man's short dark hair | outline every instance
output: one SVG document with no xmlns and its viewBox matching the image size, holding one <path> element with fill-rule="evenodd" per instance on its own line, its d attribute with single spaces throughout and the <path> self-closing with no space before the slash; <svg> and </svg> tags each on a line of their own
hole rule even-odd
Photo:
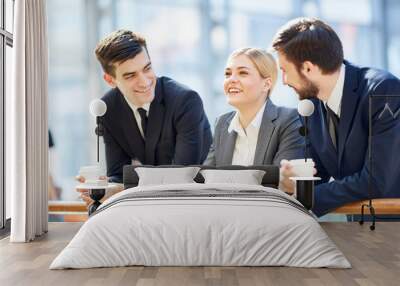
<svg viewBox="0 0 400 286">
<path fill-rule="evenodd" d="M 324 74 L 330 74 L 334 72 L 339 68 L 343 61 L 343 49 L 342 44 L 338 36 L 332 28 L 321 20 L 310 18 L 299 18 L 290 21 L 278 31 L 273 40 L 272 46 L 275 50 L 284 54 L 289 61 L 295 64 L 295 65 L 299 71 L 305 61 L 309 61 L 316 65 L 318 65 Z"/>
<path fill-rule="evenodd" d="M 97 45 L 95 51 L 96 56 L 99 61 L 100 62 L 104 72 L 113 76 L 115 76 L 115 70 L 114 63 L 122 63 L 127 60 L 133 58 L 145 49 L 147 53 L 147 48 L 145 39 L 140 35 L 128 30 L 118 30 L 113 32 L 100 41 Z"/>
</svg>

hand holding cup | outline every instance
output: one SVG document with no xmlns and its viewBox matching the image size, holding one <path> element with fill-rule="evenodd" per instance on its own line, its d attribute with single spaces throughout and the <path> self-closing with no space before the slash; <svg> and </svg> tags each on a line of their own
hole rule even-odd
<svg viewBox="0 0 400 286">
<path fill-rule="evenodd" d="M 295 182 L 289 178 L 294 177 L 313 177 L 316 173 L 315 164 L 312 159 L 308 158 L 307 160 L 303 159 L 287 160 L 282 160 L 280 163 L 281 167 L 280 168 L 280 176 L 279 189 L 289 194 L 295 194 Z"/>
</svg>

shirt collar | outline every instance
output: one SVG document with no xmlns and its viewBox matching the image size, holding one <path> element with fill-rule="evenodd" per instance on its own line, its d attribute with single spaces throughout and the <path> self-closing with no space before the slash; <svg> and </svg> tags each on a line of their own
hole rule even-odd
<svg viewBox="0 0 400 286">
<path fill-rule="evenodd" d="M 338 79 L 334 88 L 327 102 L 324 102 L 325 105 L 328 105 L 331 110 L 339 117 L 340 117 L 341 102 L 343 94 L 344 83 L 345 75 L 345 66 L 343 63 L 340 68 L 340 73 Z"/>
<path fill-rule="evenodd" d="M 131 102 L 126 98 L 125 98 L 129 106 L 132 110 L 133 112 L 137 112 L 137 109 L 140 108 Z M 145 109 L 147 114 L 148 114 L 150 107 L 150 103 L 145 103 L 141 108 Z"/>
<path fill-rule="evenodd" d="M 228 132 L 230 133 L 234 131 L 238 133 L 239 136 L 244 135 L 244 131 L 239 119 L 239 114 L 236 110 L 234 117 L 232 119 L 228 128 Z M 264 111 L 265 110 L 266 102 L 265 102 L 261 108 L 259 110 L 247 128 L 250 126 L 255 127 L 253 128 L 259 129 L 261 125 Z"/>
<path fill-rule="evenodd" d="M 265 102 L 258 112 L 257 113 L 255 117 L 250 124 L 251 125 L 256 128 L 260 128 L 262 121 L 263 115 L 265 108 L 266 104 L 266 100 Z"/>
</svg>

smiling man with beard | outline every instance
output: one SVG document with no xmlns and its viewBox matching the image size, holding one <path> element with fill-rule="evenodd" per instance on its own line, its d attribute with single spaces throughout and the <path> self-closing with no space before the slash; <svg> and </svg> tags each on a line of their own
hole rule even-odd
<svg viewBox="0 0 400 286">
<path fill-rule="evenodd" d="M 205 159 L 212 141 L 212 137 L 209 123 L 203 108 L 202 100 L 196 92 L 167 77 L 157 77 L 153 69 L 144 38 L 137 34 L 126 30 L 119 30 L 110 34 L 98 43 L 95 52 L 104 72 L 104 80 L 113 88 L 102 97 L 107 105 L 107 111 L 103 118 L 103 124 L 105 128 L 104 138 L 107 168 L 107 175 L 113 181 L 121 182 L 123 165 L 131 164 L 162 165 L 175 164 L 180 165 L 201 164 Z"/>
<path fill-rule="evenodd" d="M 300 99 L 311 99 L 315 106 L 315 111 L 309 118 L 310 151 L 318 173 L 322 180 L 315 190 L 315 205 L 313 211 L 320 216 L 344 204 L 369 198 L 368 187 L 369 174 L 368 153 L 369 95 L 382 96 L 374 99 L 372 107 L 372 178 L 371 183 L 372 197 L 400 197 L 400 158 L 398 154 L 400 143 L 400 119 L 390 112 L 383 112 L 387 103 L 395 113 L 400 107 L 400 98 L 388 97 L 386 95 L 400 95 L 400 80 L 388 72 L 376 69 L 356 66 L 344 60 L 342 44 L 339 38 L 332 28 L 318 19 L 299 18 L 289 22 L 278 32 L 273 41 L 273 48 L 277 51 L 279 64 L 283 74 L 283 83 L 293 88 L 298 94 Z M 294 185 L 288 178 L 294 175 L 289 162 L 283 161 L 281 165 L 281 188 L 289 193 L 293 193 Z"/>
</svg>

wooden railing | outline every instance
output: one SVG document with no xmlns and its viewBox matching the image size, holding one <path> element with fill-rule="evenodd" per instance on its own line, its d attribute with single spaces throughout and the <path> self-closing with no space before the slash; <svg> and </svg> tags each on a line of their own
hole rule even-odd
<svg viewBox="0 0 400 286">
<path fill-rule="evenodd" d="M 49 201 L 49 214 L 56 214 L 64 216 L 64 221 L 85 221 L 87 218 L 87 210 L 86 206 L 84 202 L 74 201 Z M 396 215 L 400 214 L 400 198 L 398 199 L 374 199 L 372 204 L 374 208 L 377 215 L 382 214 L 392 214 Z M 348 214 L 350 215 L 361 214 L 361 208 L 362 204 L 368 204 L 368 201 L 361 201 L 359 202 L 351 203 L 343 206 L 333 211 L 333 213 L 340 214 Z M 369 208 L 365 208 L 365 214 L 369 214 Z"/>
<path fill-rule="evenodd" d="M 74 201 L 49 201 L 48 208 L 49 214 L 54 216 L 48 218 L 53 221 L 76 222 L 81 222 L 86 221 L 88 217 L 87 210 L 86 206 L 84 202 Z"/>
<path fill-rule="evenodd" d="M 87 209 L 85 203 L 80 201 L 49 201 L 48 208 L 49 213 L 71 212 L 75 212 L 82 213 L 82 212 L 87 213 Z"/>
<path fill-rule="evenodd" d="M 396 214 L 394 215 L 400 214 L 400 198 L 394 198 L 392 199 L 376 199 L 372 200 L 372 206 L 374 207 L 376 215 L 380 214 L 382 215 L 385 214 Z M 368 206 L 369 200 L 364 201 L 356 202 L 345 205 L 335 210 L 334 213 L 345 214 L 361 214 L 361 208 L 362 204 L 367 204 Z M 364 208 L 366 214 L 369 214 L 369 208 Z"/>
</svg>

